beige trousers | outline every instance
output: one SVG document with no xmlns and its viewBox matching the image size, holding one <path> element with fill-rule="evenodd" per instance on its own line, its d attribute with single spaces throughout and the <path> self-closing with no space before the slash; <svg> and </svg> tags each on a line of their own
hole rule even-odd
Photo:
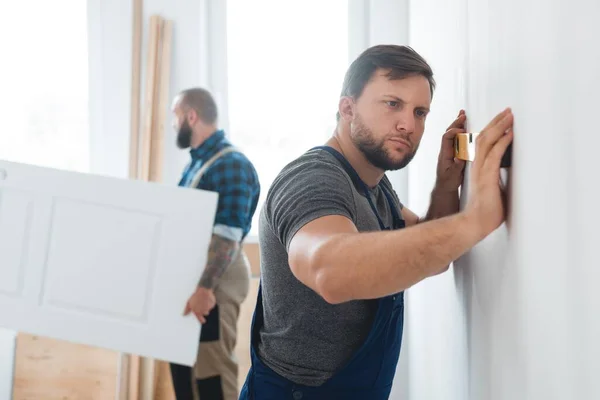
<svg viewBox="0 0 600 400">
<path fill-rule="evenodd" d="M 202 326 L 199 348 L 193 374 L 198 384 L 194 385 L 194 400 L 212 400 L 218 398 L 214 393 L 221 390 L 223 394 L 223 400 L 238 400 L 238 364 L 234 351 L 237 341 L 237 325 L 241 304 L 247 296 L 249 291 L 250 273 L 249 263 L 245 254 L 242 250 L 237 259 L 227 268 L 215 290 L 216 305 L 207 318 L 206 324 Z"/>
</svg>

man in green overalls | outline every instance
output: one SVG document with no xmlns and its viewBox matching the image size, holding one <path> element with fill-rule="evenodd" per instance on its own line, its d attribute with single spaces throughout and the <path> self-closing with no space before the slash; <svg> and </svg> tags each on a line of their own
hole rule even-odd
<svg viewBox="0 0 600 400">
<path fill-rule="evenodd" d="M 195 292 L 191 296 L 185 306 L 185 314 L 193 313 L 202 325 L 198 355 L 194 368 L 171 364 L 171 372 L 177 399 L 230 400 L 237 398 L 238 390 L 237 382 L 238 366 L 234 354 L 237 332 L 237 323 L 241 304 L 248 294 L 249 286 L 249 266 L 241 246 L 250 229 L 260 192 L 259 180 L 253 164 L 225 138 L 225 133 L 217 128 L 217 108 L 214 100 L 208 91 L 200 88 L 194 88 L 182 91 L 173 102 L 174 128 L 177 132 L 177 144 L 179 148 L 189 149 L 191 158 L 178 185 L 218 192 L 219 196 L 212 237 L 209 249 L 208 260 Z"/>
</svg>

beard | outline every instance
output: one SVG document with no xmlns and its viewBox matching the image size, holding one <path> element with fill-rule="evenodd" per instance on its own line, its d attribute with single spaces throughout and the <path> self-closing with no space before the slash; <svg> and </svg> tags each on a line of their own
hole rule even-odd
<svg viewBox="0 0 600 400">
<path fill-rule="evenodd" d="M 398 160 L 391 157 L 388 150 L 384 146 L 387 136 L 378 141 L 372 131 L 363 123 L 361 118 L 358 115 L 351 131 L 351 138 L 353 142 L 371 164 L 380 169 L 386 171 L 392 171 L 402 169 L 408 165 L 415 155 L 418 148 L 418 145 L 411 151 Z M 407 142 L 411 143 L 407 137 L 403 137 Z"/>
<path fill-rule="evenodd" d="M 181 124 L 177 133 L 176 143 L 179 149 L 186 149 L 191 146 L 192 130 L 187 120 L 184 120 Z"/>
</svg>

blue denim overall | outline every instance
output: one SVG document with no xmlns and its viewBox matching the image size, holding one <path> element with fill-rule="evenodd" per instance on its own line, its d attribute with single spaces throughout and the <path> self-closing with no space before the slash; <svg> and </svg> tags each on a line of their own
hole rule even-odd
<svg viewBox="0 0 600 400">
<path fill-rule="evenodd" d="M 240 395 L 240 400 L 381 400 L 388 399 L 391 389 L 400 351 L 403 330 L 404 292 L 378 299 L 378 306 L 372 327 L 365 341 L 346 364 L 321 386 L 313 387 L 296 384 L 277 374 L 264 364 L 257 355 L 256 347 L 260 339 L 259 332 L 263 324 L 262 289 L 259 285 L 257 304 L 253 318 L 251 331 L 251 367 Z M 378 213 L 369 195 L 368 187 L 360 178 L 354 169 L 342 155 L 331 147 L 321 146 L 316 147 L 327 151 L 338 159 L 352 179 L 362 187 L 382 230 L 405 228 L 405 224 L 393 202 L 391 195 L 383 185 L 381 187 L 392 211 L 394 223 L 393 228 L 386 228 Z"/>
</svg>

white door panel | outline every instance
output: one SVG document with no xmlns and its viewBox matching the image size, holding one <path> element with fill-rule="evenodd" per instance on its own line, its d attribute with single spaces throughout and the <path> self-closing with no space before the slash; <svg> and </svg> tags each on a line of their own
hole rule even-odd
<svg viewBox="0 0 600 400">
<path fill-rule="evenodd" d="M 0 399 L 12 399 L 14 371 L 16 336 L 16 332 L 0 328 Z"/>
<path fill-rule="evenodd" d="M 92 345 L 188 365 L 193 365 L 201 328 L 195 318 L 182 316 L 184 305 L 197 283 L 205 263 L 217 202 L 216 193 L 138 181 L 132 181 L 50 169 L 0 161 L 0 228 L 0 324 L 11 329 Z"/>
</svg>

